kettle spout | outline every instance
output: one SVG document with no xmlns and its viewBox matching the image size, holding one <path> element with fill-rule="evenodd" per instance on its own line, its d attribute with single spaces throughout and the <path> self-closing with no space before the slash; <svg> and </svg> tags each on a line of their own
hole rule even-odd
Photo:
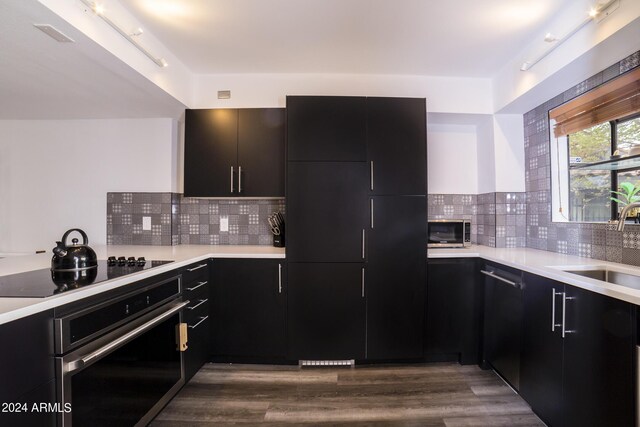
<svg viewBox="0 0 640 427">
<path fill-rule="evenodd" d="M 61 241 L 58 241 L 56 242 L 57 246 L 52 250 L 54 254 L 60 257 L 63 257 L 68 254 L 66 248 Z"/>
</svg>

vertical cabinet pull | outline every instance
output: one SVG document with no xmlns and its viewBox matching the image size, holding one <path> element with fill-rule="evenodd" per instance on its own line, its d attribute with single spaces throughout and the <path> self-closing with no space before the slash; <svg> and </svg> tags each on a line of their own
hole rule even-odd
<svg viewBox="0 0 640 427">
<path fill-rule="evenodd" d="M 375 228 L 374 227 L 374 200 L 372 197 L 370 200 L 370 215 L 371 229 Z"/>
<path fill-rule="evenodd" d="M 278 291 L 281 295 L 282 291 L 282 264 L 278 264 Z"/>
<path fill-rule="evenodd" d="M 551 331 L 554 332 L 555 330 L 555 301 L 556 295 L 555 288 L 553 288 L 552 291 L 552 299 L 551 322 Z"/>
<path fill-rule="evenodd" d="M 565 338 L 565 335 L 568 334 L 574 333 L 576 331 L 566 329 L 566 301 L 575 299 L 575 297 L 568 297 L 566 296 L 566 292 L 562 292 L 563 300 L 563 304 L 562 325 L 562 338 Z"/>
<path fill-rule="evenodd" d="M 230 168 L 230 192 L 233 193 L 234 191 L 234 168 L 232 165 Z"/>
<path fill-rule="evenodd" d="M 556 327 L 560 327 L 562 325 L 560 324 L 555 322 L 556 316 L 556 297 L 564 294 L 561 292 L 556 292 L 556 288 L 552 288 L 552 311 L 551 318 L 552 322 L 551 331 L 554 332 Z"/>
<path fill-rule="evenodd" d="M 365 257 L 365 229 L 362 229 L 362 258 L 364 261 Z"/>
<path fill-rule="evenodd" d="M 374 162 L 372 161 L 370 161 L 370 190 L 374 191 Z"/>
<path fill-rule="evenodd" d="M 241 166 L 238 166 L 238 193 L 241 193 L 242 191 L 242 170 Z"/>
<path fill-rule="evenodd" d="M 366 297 L 365 296 L 365 268 L 362 268 L 361 282 L 361 286 L 362 298 Z"/>
</svg>

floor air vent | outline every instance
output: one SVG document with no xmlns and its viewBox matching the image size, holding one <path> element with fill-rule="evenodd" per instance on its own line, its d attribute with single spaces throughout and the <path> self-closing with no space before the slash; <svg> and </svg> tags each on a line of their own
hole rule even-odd
<svg viewBox="0 0 640 427">
<path fill-rule="evenodd" d="M 355 367 L 355 360 L 351 359 L 352 360 L 299 360 L 299 367 Z"/>
</svg>

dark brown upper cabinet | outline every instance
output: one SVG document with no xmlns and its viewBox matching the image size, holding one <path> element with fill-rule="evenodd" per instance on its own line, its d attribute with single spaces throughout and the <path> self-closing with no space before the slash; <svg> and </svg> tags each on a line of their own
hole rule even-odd
<svg viewBox="0 0 640 427">
<path fill-rule="evenodd" d="M 288 145 L 288 161 L 312 161 L 337 162 L 341 161 L 360 162 L 366 161 L 366 97 L 308 96 L 287 96 L 288 140 L 295 142 Z"/>
<path fill-rule="evenodd" d="M 367 159 L 369 163 L 370 182 L 369 187 L 371 195 L 425 195 L 427 191 L 426 144 L 426 104 L 425 99 L 413 98 L 386 98 L 368 97 L 367 102 Z"/>
<path fill-rule="evenodd" d="M 285 116 L 284 109 L 276 108 L 262 109 L 203 109 L 186 111 L 185 132 L 184 191 L 185 197 L 284 197 L 285 152 Z"/>
</svg>

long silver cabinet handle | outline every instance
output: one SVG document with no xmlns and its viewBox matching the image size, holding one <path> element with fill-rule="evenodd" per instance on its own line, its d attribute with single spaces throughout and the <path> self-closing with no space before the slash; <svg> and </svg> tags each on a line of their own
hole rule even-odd
<svg viewBox="0 0 640 427">
<path fill-rule="evenodd" d="M 520 289 L 520 287 L 518 283 L 512 281 L 497 275 L 493 272 L 484 270 L 480 270 L 481 273 L 488 276 L 503 282 L 515 288 Z"/>
<path fill-rule="evenodd" d="M 234 181 L 233 177 L 234 173 L 234 168 L 232 165 L 230 168 L 230 192 L 233 193 L 234 191 Z"/>
<path fill-rule="evenodd" d="M 362 229 L 362 258 L 364 261 L 365 257 L 365 229 Z"/>
<path fill-rule="evenodd" d="M 282 291 L 282 264 L 278 264 L 278 291 L 281 295 Z"/>
<path fill-rule="evenodd" d="M 366 297 L 365 296 L 365 268 L 362 268 L 361 284 L 362 290 L 362 298 Z"/>
<path fill-rule="evenodd" d="M 370 200 L 370 215 L 371 229 L 375 228 L 374 227 L 374 200 L 372 197 Z"/>
<path fill-rule="evenodd" d="M 575 331 L 573 330 L 567 330 L 566 327 L 566 301 L 569 300 L 573 300 L 576 298 L 574 297 L 568 297 L 566 296 L 566 292 L 562 292 L 563 303 L 562 306 L 563 311 L 562 316 L 562 338 L 565 338 L 565 335 L 568 334 L 575 333 Z"/>
<path fill-rule="evenodd" d="M 187 269 L 190 273 L 191 272 L 207 267 L 207 264 L 201 264 L 193 268 Z"/>
<path fill-rule="evenodd" d="M 556 327 L 560 327 L 563 325 L 555 322 L 555 320 L 556 314 L 555 316 L 556 308 L 556 297 L 564 294 L 562 293 L 564 292 L 556 292 L 555 288 L 553 288 L 552 291 L 552 324 L 551 331 L 554 332 Z"/>
<path fill-rule="evenodd" d="M 209 281 L 205 281 L 201 282 L 198 282 L 198 285 L 193 287 L 187 288 L 185 289 L 188 291 L 193 291 L 201 287 L 206 285 L 208 282 Z"/>
<path fill-rule="evenodd" d="M 555 308 L 556 292 L 554 287 L 552 290 L 552 308 L 551 321 L 552 319 L 551 326 L 551 331 L 554 332 L 555 332 Z"/>
<path fill-rule="evenodd" d="M 87 355 L 81 357 L 69 363 L 67 372 L 73 372 L 83 368 L 94 360 L 99 358 L 129 342 L 148 330 L 170 317 L 177 312 L 190 303 L 190 300 L 174 305 L 166 311 L 152 319 L 97 350 Z"/>
<path fill-rule="evenodd" d="M 372 161 L 370 161 L 370 190 L 374 190 L 374 162 Z"/>
<path fill-rule="evenodd" d="M 200 306 L 208 301 L 208 299 L 200 299 L 198 303 L 193 306 L 191 306 L 185 307 L 189 310 L 193 310 Z"/>
<path fill-rule="evenodd" d="M 241 166 L 238 166 L 238 193 L 241 193 L 242 191 L 242 170 Z"/>
<path fill-rule="evenodd" d="M 188 328 L 194 329 L 198 327 L 198 326 L 206 320 L 207 320 L 209 316 L 207 315 L 208 316 L 200 317 L 200 319 L 196 324 L 192 325 L 188 325 Z"/>
</svg>

